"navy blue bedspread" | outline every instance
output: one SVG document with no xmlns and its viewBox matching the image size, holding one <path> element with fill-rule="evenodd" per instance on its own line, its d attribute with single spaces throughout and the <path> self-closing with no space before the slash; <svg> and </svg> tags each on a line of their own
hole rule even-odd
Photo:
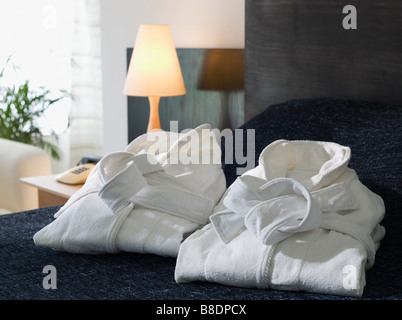
<svg viewBox="0 0 402 320">
<path fill-rule="evenodd" d="M 303 299 L 316 300 L 357 299 L 321 294 L 238 288 L 204 282 L 177 284 L 174 280 L 175 259 L 149 254 L 121 253 L 109 255 L 88 255 L 72 254 L 35 246 L 32 239 L 33 234 L 52 221 L 58 207 L 50 207 L 31 211 L 0 216 L 0 300 L 43 300 L 124 300 L 129 299 L 198 300 L 221 299 L 230 300 L 295 300 Z M 351 147 L 352 157 L 350 164 L 364 184 L 384 199 L 387 212 L 382 224 L 386 227 L 386 234 L 377 253 L 375 265 L 365 274 L 367 282 L 362 300 L 381 299 L 393 300 L 402 298 L 402 248 L 401 244 L 402 222 L 402 107 L 364 102 L 323 99 L 297 100 L 270 107 L 258 116 L 244 124 L 242 129 L 256 129 L 256 160 L 264 147 L 277 139 L 331 141 Z M 57 289 L 44 289 L 42 284 L 45 274 L 41 272 L 46 265 L 54 265 L 57 271 Z M 224 168 L 228 185 L 236 179 L 235 164 L 226 164 Z"/>
</svg>

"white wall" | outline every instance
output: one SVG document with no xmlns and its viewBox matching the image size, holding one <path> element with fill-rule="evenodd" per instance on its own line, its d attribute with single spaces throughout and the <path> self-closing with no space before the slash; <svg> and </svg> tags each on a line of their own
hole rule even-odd
<svg viewBox="0 0 402 320">
<path fill-rule="evenodd" d="M 127 144 L 127 97 L 123 93 L 126 71 L 126 48 L 134 46 L 137 31 L 140 24 L 169 24 L 174 42 L 177 48 L 244 48 L 245 20 L 245 0 L 109 0 L 101 0 L 102 10 L 102 70 L 103 92 L 103 122 L 104 153 L 124 150 Z"/>
</svg>

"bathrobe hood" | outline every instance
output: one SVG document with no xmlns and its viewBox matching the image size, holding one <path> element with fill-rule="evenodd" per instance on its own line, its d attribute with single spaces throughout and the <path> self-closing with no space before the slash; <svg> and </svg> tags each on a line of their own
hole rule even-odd
<svg viewBox="0 0 402 320">
<path fill-rule="evenodd" d="M 149 154 L 160 164 L 165 172 L 183 183 L 197 188 L 208 196 L 217 201 L 221 198 L 222 194 L 226 188 L 226 181 L 221 164 L 221 150 L 220 143 L 221 135 L 219 130 L 212 128 L 210 124 L 203 124 L 193 129 L 181 132 L 159 131 L 146 133 L 136 138 L 126 147 L 125 151 L 134 154 Z"/>
<path fill-rule="evenodd" d="M 262 179 L 269 180 L 282 177 L 292 177 L 306 187 L 310 192 L 321 188 L 333 182 L 343 174 L 349 163 L 351 156 L 351 151 L 349 147 L 343 146 L 336 143 L 329 142 L 298 140 L 293 141 L 283 140 L 277 140 L 266 147 L 259 156 L 259 165 L 254 169 L 247 172 L 246 175 L 251 175 L 261 177 Z"/>
</svg>

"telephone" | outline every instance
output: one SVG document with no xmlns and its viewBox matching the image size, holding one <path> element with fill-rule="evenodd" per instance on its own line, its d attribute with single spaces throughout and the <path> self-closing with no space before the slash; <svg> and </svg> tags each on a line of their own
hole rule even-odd
<svg viewBox="0 0 402 320">
<path fill-rule="evenodd" d="M 56 176 L 56 180 L 63 183 L 72 185 L 81 184 L 85 183 L 86 180 L 92 170 L 100 159 L 91 157 L 84 157 L 78 162 L 76 166 Z"/>
</svg>

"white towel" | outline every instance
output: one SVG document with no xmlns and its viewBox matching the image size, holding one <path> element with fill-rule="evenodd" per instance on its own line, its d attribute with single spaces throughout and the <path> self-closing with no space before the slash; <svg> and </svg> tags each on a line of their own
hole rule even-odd
<svg viewBox="0 0 402 320">
<path fill-rule="evenodd" d="M 350 157 L 350 149 L 335 143 L 308 141 L 294 141 L 278 140 L 265 148 L 261 154 L 258 166 L 237 179 L 229 188 L 216 208 L 210 224 L 190 236 L 181 246 L 176 266 L 175 277 L 177 282 L 210 281 L 237 286 L 313 292 L 355 296 L 361 296 L 365 285 L 365 270 L 373 265 L 376 251 L 385 231 L 379 224 L 385 212 L 382 199 L 362 185 L 355 172 L 347 167 Z"/>
<path fill-rule="evenodd" d="M 149 147 L 154 143 L 141 137 L 130 144 L 125 152 L 116 152 L 105 155 L 92 171 L 83 187 L 69 199 L 65 205 L 55 215 L 56 219 L 35 234 L 34 239 L 36 245 L 49 247 L 59 250 L 78 253 L 113 253 L 122 251 L 152 253 L 168 256 L 177 256 L 180 244 L 186 236 L 207 223 L 215 205 L 225 190 L 225 178 L 219 164 L 207 164 L 189 165 L 174 164 L 176 176 L 168 173 L 170 165 L 169 160 L 161 163 L 156 160 L 153 155 L 142 149 L 140 153 L 128 152 L 140 140 L 147 141 Z M 210 147 L 203 150 L 204 153 L 216 148 L 218 141 L 214 140 Z M 205 172 L 212 178 L 212 187 L 205 179 Z M 203 126 L 190 131 L 196 137 Z M 212 189 L 214 198 L 207 195 L 207 188 Z"/>
</svg>

